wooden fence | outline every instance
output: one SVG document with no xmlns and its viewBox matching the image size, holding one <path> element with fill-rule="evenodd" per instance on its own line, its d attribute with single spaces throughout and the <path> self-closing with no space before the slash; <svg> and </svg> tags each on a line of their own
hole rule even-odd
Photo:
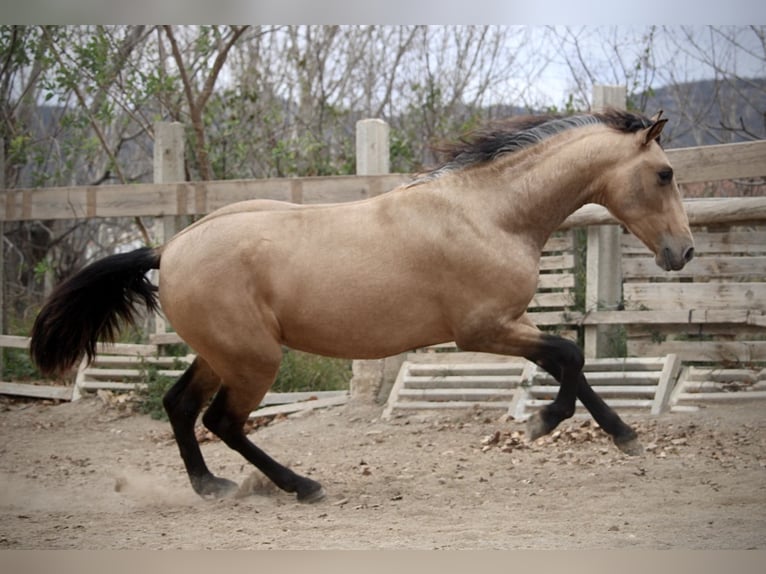
<svg viewBox="0 0 766 574">
<path fill-rule="evenodd" d="M 703 353 L 712 360 L 766 360 L 766 342 L 759 340 L 766 322 L 763 303 L 766 293 L 766 230 L 766 197 L 693 199 L 684 202 L 698 239 L 697 258 L 683 273 L 658 276 L 645 248 L 626 236 L 604 208 L 588 204 L 563 222 L 562 232 L 544 258 L 539 291 L 534 303 L 538 323 L 567 331 L 584 326 L 586 355 L 593 358 L 605 354 L 596 333 L 606 325 L 624 326 L 628 331 L 628 352 L 633 354 L 658 353 L 671 349 L 688 360 L 698 357 L 703 345 L 687 352 L 678 345 L 696 334 L 700 342 L 710 343 L 710 338 L 731 336 L 733 329 L 742 330 L 746 338 L 718 348 L 726 353 Z M 388 127 L 378 121 L 368 122 L 358 135 L 359 175 L 347 176 L 198 182 L 177 181 L 179 170 L 167 166 L 154 172 L 157 183 L 145 184 L 1 190 L 0 195 L 0 223 L 11 221 L 147 216 L 164 217 L 166 221 L 181 215 L 201 215 L 236 201 L 260 198 L 283 200 L 306 204 L 346 202 L 373 197 L 410 180 L 409 174 L 387 174 L 387 162 L 373 157 L 388 154 L 381 142 Z M 743 143 L 667 150 L 679 184 L 766 176 L 766 140 Z M 588 261 L 585 312 L 573 310 L 574 277 L 571 228 L 588 227 Z M 177 167 L 183 145 L 174 129 L 157 128 L 155 162 L 170 157 Z M 615 309 L 624 292 L 625 309 Z M 170 144 L 176 153 L 162 152 Z M 649 345 L 665 343 L 671 347 Z"/>
</svg>

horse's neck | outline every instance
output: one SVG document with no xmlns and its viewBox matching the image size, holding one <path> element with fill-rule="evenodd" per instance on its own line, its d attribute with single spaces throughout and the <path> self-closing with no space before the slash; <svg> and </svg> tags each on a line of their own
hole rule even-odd
<svg viewBox="0 0 766 574">
<path fill-rule="evenodd" d="M 531 150 L 516 157 L 508 156 L 506 165 L 498 166 L 490 192 L 496 197 L 487 200 L 495 205 L 495 219 L 502 226 L 515 233 L 526 232 L 541 246 L 568 216 L 585 204 L 596 201 L 596 178 L 617 161 L 620 152 L 613 137 L 588 137 L 587 132 L 566 141 L 557 142 L 553 141 L 543 149 Z"/>
</svg>

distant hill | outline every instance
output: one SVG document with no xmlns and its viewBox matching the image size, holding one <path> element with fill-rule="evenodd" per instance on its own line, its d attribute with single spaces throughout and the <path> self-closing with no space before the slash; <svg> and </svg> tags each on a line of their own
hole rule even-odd
<svg viewBox="0 0 766 574">
<path fill-rule="evenodd" d="M 663 135 L 665 147 L 673 148 L 736 142 L 757 139 L 766 139 L 766 78 L 754 79 L 744 79 L 728 82 L 709 80 L 692 82 L 656 89 L 646 100 L 646 112 L 650 115 L 661 108 L 670 121 Z M 730 128 L 742 129 L 743 124 L 749 135 L 733 132 Z"/>
</svg>

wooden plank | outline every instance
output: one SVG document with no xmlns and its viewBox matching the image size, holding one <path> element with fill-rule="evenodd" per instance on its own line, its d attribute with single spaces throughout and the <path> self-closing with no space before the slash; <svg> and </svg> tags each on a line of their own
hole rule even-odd
<svg viewBox="0 0 766 574">
<path fill-rule="evenodd" d="M 583 370 L 589 383 L 594 387 L 606 384 L 610 385 L 623 384 L 627 386 L 657 386 L 660 376 L 660 371 L 656 370 L 644 371 L 621 371 L 616 370 L 605 370 L 601 371 Z M 537 374 L 535 382 L 540 383 L 553 382 L 554 378 L 550 375 L 541 371 Z"/>
<path fill-rule="evenodd" d="M 446 409 L 454 409 L 463 410 L 471 408 L 494 409 L 508 410 L 508 401 L 461 401 L 455 400 L 453 401 L 415 401 L 397 402 L 392 404 L 392 413 L 394 409 L 419 410 Z M 391 418 L 390 414 L 387 418 Z"/>
<path fill-rule="evenodd" d="M 552 255 L 544 255 L 541 257 L 539 267 L 540 271 L 559 270 L 570 270 L 574 268 L 574 255 L 570 253 L 564 253 L 566 254 Z"/>
<path fill-rule="evenodd" d="M 675 310 L 706 308 L 711 309 L 744 308 L 766 311 L 766 282 L 749 282 L 742 283 L 625 283 L 624 288 L 625 308 L 630 309 Z"/>
<path fill-rule="evenodd" d="M 766 139 L 757 141 L 672 149 L 666 151 L 669 160 L 674 169 L 676 181 L 680 183 L 687 183 L 713 181 L 728 179 L 739 179 L 766 176 Z"/>
<path fill-rule="evenodd" d="M 417 389 L 405 387 L 398 392 L 397 403 L 401 403 L 404 400 L 459 401 L 476 401 L 509 400 L 513 395 L 514 391 L 510 389 L 486 388 L 449 388 Z"/>
<path fill-rule="evenodd" d="M 766 230 L 760 227 L 746 230 L 738 229 L 720 233 L 706 232 L 693 232 L 695 248 L 695 257 L 704 258 L 710 255 L 716 255 L 740 253 L 748 257 L 755 255 L 766 253 Z M 621 240 L 622 251 L 625 256 L 636 255 L 646 255 L 650 251 L 636 238 L 630 234 L 623 234 Z"/>
<path fill-rule="evenodd" d="M 108 365 L 119 365 L 124 367 L 133 366 L 144 366 L 148 365 L 157 366 L 174 367 L 178 363 L 182 367 L 191 364 L 195 357 L 194 355 L 180 356 L 143 356 L 121 355 L 103 355 L 97 355 L 90 368 L 95 368 Z"/>
<path fill-rule="evenodd" d="M 575 276 L 571 273 L 543 273 L 538 276 L 538 289 L 573 289 L 575 286 Z M 571 295 L 568 291 L 566 294 Z"/>
<path fill-rule="evenodd" d="M 514 360 L 514 361 L 482 363 L 477 362 L 463 363 L 441 363 L 437 365 L 425 364 L 410 364 L 408 370 L 408 377 L 421 376 L 430 376 L 437 375 L 441 377 L 451 375 L 461 375 L 465 376 L 472 375 L 490 375 L 517 376 L 521 375 L 525 366 L 525 362 Z M 469 360 L 468 356 L 463 360 Z"/>
<path fill-rule="evenodd" d="M 394 409 L 397 405 L 397 398 L 404 385 L 404 379 L 412 362 L 405 360 L 402 364 L 389 394 L 386 404 L 381 414 L 381 420 L 390 420 Z M 410 356 L 416 355 L 415 353 L 411 353 Z M 438 354 L 436 353 L 427 353 L 430 354 Z"/>
<path fill-rule="evenodd" d="M 177 333 L 173 332 L 168 332 L 166 333 L 156 333 L 150 334 L 149 339 L 152 344 L 158 345 L 164 345 L 184 343 L 184 342 Z"/>
<path fill-rule="evenodd" d="M 113 343 L 115 344 L 99 342 L 96 348 L 97 355 L 99 354 L 110 355 L 136 355 L 143 356 L 158 355 L 158 346 L 151 344 L 137 344 Z"/>
<path fill-rule="evenodd" d="M 682 363 L 680 357 L 675 354 L 669 354 L 666 359 L 657 387 L 653 403 L 650 411 L 652 415 L 658 415 L 664 412 L 669 408 L 670 402 L 670 397 L 673 389 L 678 380 L 679 373 L 682 367 Z"/>
<path fill-rule="evenodd" d="M 574 305 L 574 294 L 569 292 L 537 292 L 528 306 L 531 308 L 549 308 L 568 307 Z"/>
<path fill-rule="evenodd" d="M 541 311 L 534 309 L 530 309 L 527 314 L 530 320 L 535 324 L 542 327 L 551 326 L 559 326 L 580 325 L 584 316 L 582 312 L 570 310 L 558 311 Z"/>
<path fill-rule="evenodd" d="M 719 382 L 709 380 L 699 381 L 695 381 L 687 380 L 685 385 L 683 391 L 687 393 L 727 392 L 749 392 L 752 390 L 766 390 L 766 381 L 757 383 Z"/>
<path fill-rule="evenodd" d="M 603 398 L 611 396 L 631 395 L 648 396 L 654 397 L 656 389 L 657 381 L 655 380 L 653 385 L 624 385 L 620 384 L 616 385 L 602 384 L 594 386 L 594 390 Z M 553 397 L 559 392 L 559 385 L 533 385 L 528 390 L 531 395 L 541 395 Z"/>
<path fill-rule="evenodd" d="M 735 278 L 739 280 L 758 279 L 766 278 L 766 256 L 728 257 L 702 256 L 696 257 L 681 270 L 668 273 L 657 266 L 652 255 L 651 257 L 624 257 L 622 262 L 623 276 L 626 281 L 651 279 L 674 280 L 681 278 L 694 278 L 698 280 L 718 280 Z"/>
<path fill-rule="evenodd" d="M 683 201 L 686 213 L 692 225 L 745 223 L 766 221 L 766 197 L 739 197 L 735 198 L 688 198 Z M 591 225 L 614 224 L 618 223 L 603 206 L 592 204 L 587 204 L 568 217 L 558 229 L 562 230 Z"/>
<path fill-rule="evenodd" d="M 122 217 L 179 215 L 192 214 L 201 215 L 234 202 L 255 199 L 272 199 L 286 201 L 293 199 L 292 193 L 296 180 L 300 181 L 304 203 L 333 203 L 363 199 L 383 193 L 411 180 L 409 174 L 388 174 L 373 176 L 339 176 L 296 178 L 277 178 L 254 180 L 232 180 L 188 183 L 139 184 L 4 190 L 0 199 L 0 219 L 8 221 L 43 219 L 79 219 L 87 217 Z"/>
<path fill-rule="evenodd" d="M 518 384 L 520 376 L 512 377 L 456 377 L 414 377 L 408 376 L 405 380 L 405 389 L 424 390 L 444 388 L 455 389 L 463 388 L 482 389 L 505 389 Z"/>
<path fill-rule="evenodd" d="M 604 400 L 610 407 L 618 409 L 623 408 L 650 408 L 653 401 L 650 399 L 631 399 L 609 398 Z M 529 399 L 526 403 L 527 408 L 540 408 L 550 403 L 550 400 L 540 399 Z M 579 411 L 585 408 L 579 400 L 576 403 L 576 407 Z"/>
<path fill-rule="evenodd" d="M 627 344 L 629 353 L 639 355 L 652 355 L 676 353 L 683 361 L 694 362 L 719 363 L 742 363 L 761 362 L 766 361 L 766 341 L 675 341 L 653 342 L 649 340 L 629 340 Z"/>
<path fill-rule="evenodd" d="M 16 396 L 21 396 L 33 398 L 61 400 L 71 400 L 73 391 L 72 387 L 40 385 L 22 383 L 4 382 L 0 382 L 0 394 Z"/>
<path fill-rule="evenodd" d="M 348 394 L 342 396 L 281 404 L 260 408 L 250 413 L 249 418 L 254 418 L 284 414 L 291 414 L 299 412 L 303 412 L 316 409 L 342 405 L 348 402 Z"/>
<path fill-rule="evenodd" d="M 761 326 L 766 316 L 764 311 L 739 308 L 741 309 L 695 309 L 671 310 L 634 310 L 612 311 L 596 311 L 586 314 L 581 320 L 581 324 L 621 324 L 634 326 L 639 325 L 661 325 L 676 324 L 689 325 L 734 323 L 736 324 Z"/>
<path fill-rule="evenodd" d="M 766 369 L 738 368 L 723 368 L 695 367 L 693 366 L 688 368 L 688 381 L 712 381 L 725 383 L 735 381 L 739 382 L 744 381 L 749 383 L 753 383 L 762 378 L 766 379 Z"/>
<path fill-rule="evenodd" d="M 427 350 L 421 350 L 417 352 L 409 353 L 407 360 L 411 363 L 426 364 L 451 363 L 457 361 L 471 362 L 472 361 L 505 363 L 512 360 L 524 362 L 525 358 L 506 356 L 488 353 L 479 353 L 459 351 L 456 350 L 452 351 L 438 352 Z"/>
<path fill-rule="evenodd" d="M 721 392 L 699 393 L 689 393 L 683 392 L 678 394 L 678 401 L 685 400 L 694 402 L 701 401 L 722 401 L 747 400 L 766 399 L 766 391 L 739 391 L 735 392 Z"/>
<path fill-rule="evenodd" d="M 80 392 L 85 391 L 96 391 L 100 390 L 119 391 L 129 391 L 145 389 L 147 385 L 145 383 L 137 382 L 130 382 L 108 380 L 104 381 L 83 381 L 78 385 Z"/>
<path fill-rule="evenodd" d="M 30 344 L 30 338 L 28 337 L 17 336 L 7 335 L 0 335 L 0 348 L 11 348 L 28 349 Z"/>
<path fill-rule="evenodd" d="M 261 407 L 271 405 L 286 404 L 304 402 L 315 400 L 331 399 L 348 396 L 348 391 L 342 390 L 337 391 L 303 391 L 281 392 L 268 392 L 260 404 Z"/>
<path fill-rule="evenodd" d="M 542 253 L 547 254 L 565 252 L 571 252 L 574 244 L 573 236 L 571 232 L 558 232 L 549 237 L 542 249 Z"/>
</svg>

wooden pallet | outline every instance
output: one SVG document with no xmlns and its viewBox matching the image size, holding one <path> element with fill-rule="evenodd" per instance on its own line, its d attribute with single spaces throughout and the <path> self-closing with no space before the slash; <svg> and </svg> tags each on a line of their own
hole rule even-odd
<svg viewBox="0 0 766 574">
<path fill-rule="evenodd" d="M 559 387 L 553 378 L 533 363 L 520 359 L 511 358 L 498 362 L 442 362 L 424 363 L 407 360 L 402 366 L 382 415 L 382 419 L 390 419 L 397 413 L 439 409 L 462 409 L 473 406 L 505 412 L 519 420 L 524 420 L 555 397 Z M 676 354 L 663 357 L 634 359 L 588 359 L 583 370 L 590 383 L 608 404 L 618 410 L 647 410 L 654 415 L 669 409 L 670 395 L 682 365 Z M 578 400 L 577 407 L 582 411 L 583 407 Z"/>
</svg>

